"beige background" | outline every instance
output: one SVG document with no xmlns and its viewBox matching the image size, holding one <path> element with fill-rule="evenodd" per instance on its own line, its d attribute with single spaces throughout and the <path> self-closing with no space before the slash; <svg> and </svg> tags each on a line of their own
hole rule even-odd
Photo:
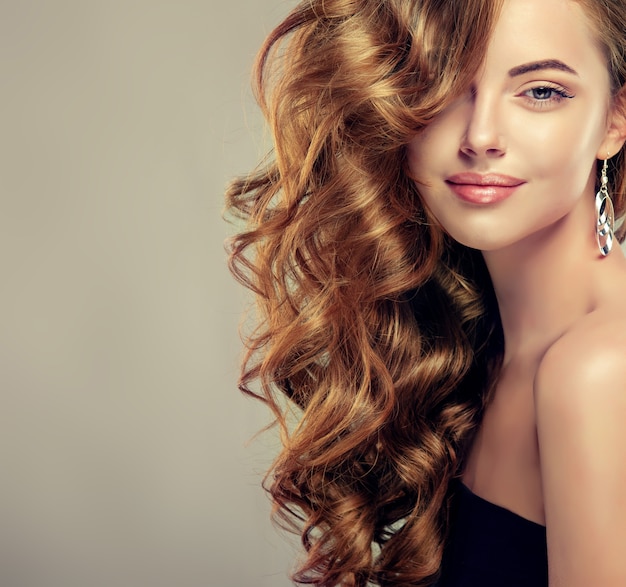
<svg viewBox="0 0 626 587">
<path fill-rule="evenodd" d="M 222 243 L 229 230 L 221 218 L 223 186 L 228 178 L 251 167 L 261 153 L 261 124 L 248 95 L 248 76 L 253 54 L 270 28 L 293 4 L 293 0 L 55 0 L 6 0 L 0 3 L 0 510 L 0 584 L 4 587 L 270 587 L 284 587 L 294 551 L 268 523 L 268 503 L 258 484 L 273 448 L 270 436 L 245 447 L 245 443 L 266 421 L 266 412 L 235 389 L 239 348 L 237 325 L 245 296 L 226 272 Z"/>
</svg>

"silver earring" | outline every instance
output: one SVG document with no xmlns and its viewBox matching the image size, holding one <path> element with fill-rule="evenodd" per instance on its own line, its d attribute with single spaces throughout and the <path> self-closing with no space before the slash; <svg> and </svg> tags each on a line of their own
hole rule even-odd
<svg viewBox="0 0 626 587">
<path fill-rule="evenodd" d="M 598 246 L 603 257 L 608 255 L 612 248 L 614 239 L 614 208 L 608 190 L 608 179 L 607 172 L 608 166 L 607 159 L 605 159 L 602 167 L 601 176 L 601 186 L 595 197 L 596 219 L 596 235 Z"/>
</svg>

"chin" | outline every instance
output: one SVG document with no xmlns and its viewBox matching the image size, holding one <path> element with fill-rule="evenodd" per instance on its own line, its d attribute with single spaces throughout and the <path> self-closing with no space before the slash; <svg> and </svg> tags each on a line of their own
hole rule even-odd
<svg viewBox="0 0 626 587">
<path fill-rule="evenodd" d="M 502 235 L 497 235 L 492 233 L 486 232 L 479 234 L 473 234 L 469 235 L 465 233 L 459 234 L 448 233 L 450 237 L 457 242 L 467 247 L 483 251 L 492 251 L 504 248 L 512 244 L 510 236 L 506 237 Z"/>
</svg>

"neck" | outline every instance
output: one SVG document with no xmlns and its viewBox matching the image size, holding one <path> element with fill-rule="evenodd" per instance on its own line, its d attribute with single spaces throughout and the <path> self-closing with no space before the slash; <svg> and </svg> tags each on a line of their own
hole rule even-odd
<svg viewBox="0 0 626 587">
<path fill-rule="evenodd" d="M 496 292 L 505 338 L 505 363 L 516 357 L 538 357 L 578 319 L 593 310 L 597 294 L 597 275 L 600 265 L 612 263 L 611 256 L 617 258 L 622 256 L 618 246 L 607 258 L 601 258 L 595 240 L 593 221 L 594 214 L 592 198 L 582 198 L 573 210 L 556 223 L 509 247 L 483 253 Z"/>
</svg>

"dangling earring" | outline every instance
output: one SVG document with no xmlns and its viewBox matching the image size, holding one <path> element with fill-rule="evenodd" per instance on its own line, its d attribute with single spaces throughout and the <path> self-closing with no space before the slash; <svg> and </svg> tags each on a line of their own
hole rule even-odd
<svg viewBox="0 0 626 587">
<path fill-rule="evenodd" d="M 608 255 L 612 248 L 614 237 L 614 208 L 608 190 L 608 178 L 607 173 L 608 165 L 607 160 L 605 158 L 601 172 L 601 186 L 595 197 L 596 217 L 596 235 L 598 246 L 603 257 Z"/>
</svg>

